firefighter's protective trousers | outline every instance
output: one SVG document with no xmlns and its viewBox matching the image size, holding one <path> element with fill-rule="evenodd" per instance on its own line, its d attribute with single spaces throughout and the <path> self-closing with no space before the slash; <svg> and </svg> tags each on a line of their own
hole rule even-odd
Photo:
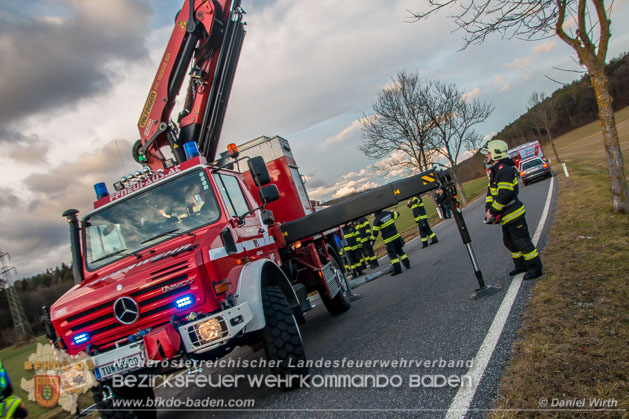
<svg viewBox="0 0 629 419">
<path fill-rule="evenodd" d="M 366 217 L 362 217 L 357 220 L 357 224 L 355 228 L 357 235 L 357 239 L 361 244 L 362 257 L 364 261 L 373 267 L 377 264 L 377 258 L 375 255 L 373 248 L 371 244 L 371 227 L 369 222 Z"/>
<path fill-rule="evenodd" d="M 374 240 L 380 232 L 382 233 L 383 241 L 386 247 L 394 272 L 401 272 L 400 261 L 407 267 L 411 266 L 404 251 L 402 240 L 394 224 L 399 215 L 396 211 L 383 211 L 376 214 L 373 226 L 374 236 Z"/>
</svg>

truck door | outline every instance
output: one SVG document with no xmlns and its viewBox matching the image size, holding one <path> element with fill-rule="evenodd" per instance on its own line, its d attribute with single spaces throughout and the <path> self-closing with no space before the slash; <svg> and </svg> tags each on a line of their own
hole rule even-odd
<svg viewBox="0 0 629 419">
<path fill-rule="evenodd" d="M 227 213 L 231 218 L 230 228 L 234 235 L 234 240 L 239 253 L 243 251 L 248 255 L 253 254 L 256 249 L 264 245 L 264 236 L 262 226 L 257 212 L 245 215 L 254 208 L 247 198 L 237 177 L 233 175 L 219 172 L 214 175 L 216 184 L 224 204 Z M 237 220 L 244 215 L 243 223 L 239 224 Z"/>
</svg>

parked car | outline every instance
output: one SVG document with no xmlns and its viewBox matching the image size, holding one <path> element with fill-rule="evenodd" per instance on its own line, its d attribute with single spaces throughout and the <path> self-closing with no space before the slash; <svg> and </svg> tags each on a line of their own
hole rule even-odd
<svg viewBox="0 0 629 419">
<path fill-rule="evenodd" d="M 523 160 L 520 164 L 520 176 L 524 184 L 527 185 L 531 182 L 542 178 L 551 177 L 552 175 L 549 165 L 545 160 L 539 157 L 534 157 L 529 159 Z"/>
</svg>

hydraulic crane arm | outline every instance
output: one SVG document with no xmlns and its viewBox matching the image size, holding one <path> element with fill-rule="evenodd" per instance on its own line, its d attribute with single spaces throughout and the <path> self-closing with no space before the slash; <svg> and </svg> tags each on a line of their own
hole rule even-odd
<svg viewBox="0 0 629 419">
<path fill-rule="evenodd" d="M 395 181 L 362 193 L 347 200 L 292 221 L 282 224 L 281 229 L 287 244 L 325 231 L 331 228 L 373 213 L 377 210 L 392 206 L 411 197 L 439 188 L 443 186 L 444 172 L 437 172 L 430 170 L 408 178 Z"/>
<path fill-rule="evenodd" d="M 138 123 L 140 138 L 135 144 L 132 151 L 134 159 L 141 164 L 147 164 L 153 169 L 163 168 L 167 159 L 161 151 L 163 147 L 169 146 L 177 163 L 186 160 L 182 145 L 191 141 L 196 142 L 202 155 L 209 160 L 214 160 L 235 72 L 245 32 L 243 18 L 244 12 L 240 7 L 240 0 L 185 0 L 175 20 L 175 26 L 153 82 Z M 177 124 L 170 120 L 177 96 L 187 73 L 190 78 L 183 110 L 179 113 Z"/>
</svg>

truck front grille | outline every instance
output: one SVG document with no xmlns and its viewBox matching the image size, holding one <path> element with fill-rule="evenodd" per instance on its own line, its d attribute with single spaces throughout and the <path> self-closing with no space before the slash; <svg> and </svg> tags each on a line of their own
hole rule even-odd
<svg viewBox="0 0 629 419">
<path fill-rule="evenodd" d="M 134 324 L 126 325 L 119 323 L 114 316 L 113 307 L 116 300 L 123 295 L 119 295 L 106 302 L 67 318 L 62 327 L 68 328 L 67 339 L 71 339 L 71 335 L 79 331 L 87 331 L 90 335 L 90 341 L 101 347 L 97 342 L 103 338 L 112 343 L 103 346 L 111 346 L 116 341 L 136 332 L 138 328 L 137 324 L 148 317 L 174 308 L 174 303 L 177 297 L 190 290 L 192 283 L 188 281 L 189 276 L 187 272 L 189 268 L 188 261 L 183 261 L 150 273 L 150 282 L 142 288 L 127 295 L 136 301 L 140 310 L 140 317 Z M 163 288 L 177 286 L 173 289 Z"/>
<path fill-rule="evenodd" d="M 162 279 L 170 275 L 185 271 L 188 267 L 187 261 L 182 261 L 182 262 L 166 267 L 154 272 L 150 273 L 151 280 L 153 281 L 157 280 Z"/>
<path fill-rule="evenodd" d="M 167 293 L 154 293 L 163 287 L 168 286 L 187 279 L 187 275 L 183 274 L 139 290 L 130 294 L 130 295 L 138 304 L 141 308 L 158 301 L 166 299 L 186 290 L 191 289 L 189 285 L 177 288 Z M 68 318 L 68 323 L 83 318 L 88 317 L 89 315 L 102 310 L 105 313 L 95 317 L 83 322 L 71 325 L 70 329 L 74 332 L 85 328 L 95 324 L 109 320 L 118 323 L 115 319 L 113 311 L 113 305 L 117 298 L 105 303 L 101 304 L 93 309 L 88 310 L 80 314 Z M 147 296 L 152 295 L 148 298 L 142 299 L 142 296 Z M 140 319 L 144 315 L 141 310 Z M 163 309 L 170 308 L 167 304 Z M 108 328 L 102 331 L 111 329 Z"/>
</svg>

